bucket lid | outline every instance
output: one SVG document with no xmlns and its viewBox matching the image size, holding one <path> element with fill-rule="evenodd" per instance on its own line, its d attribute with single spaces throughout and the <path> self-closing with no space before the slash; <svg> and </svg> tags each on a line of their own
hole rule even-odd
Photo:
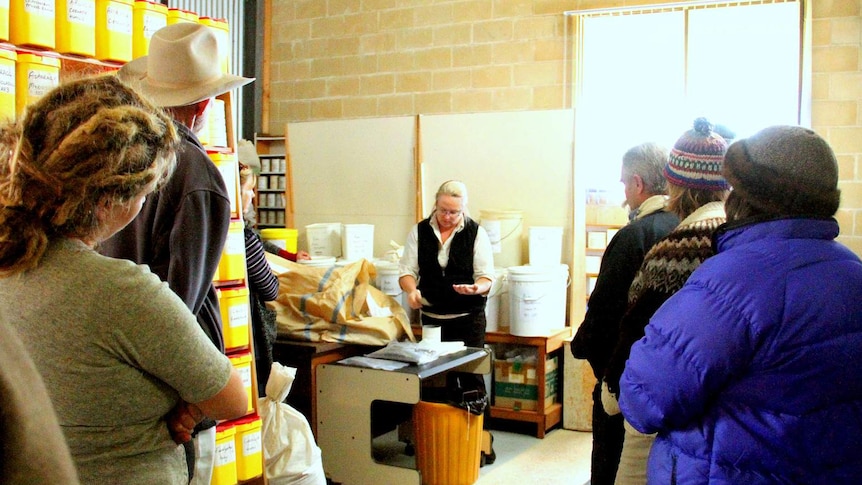
<svg viewBox="0 0 862 485">
<path fill-rule="evenodd" d="M 307 260 L 298 260 L 297 263 L 302 264 L 308 266 L 331 266 L 335 265 L 336 259 L 334 256 L 311 256 L 311 259 Z"/>
<path fill-rule="evenodd" d="M 526 265 L 509 267 L 508 272 L 509 276 L 528 275 L 546 274 L 550 272 L 554 273 L 558 272 L 568 274 L 568 266 L 564 264 L 548 266 L 536 266 Z"/>
<path fill-rule="evenodd" d="M 479 211 L 480 219 L 518 219 L 522 218 L 523 214 L 522 210 L 514 210 L 508 209 L 504 210 L 482 209 Z"/>
</svg>

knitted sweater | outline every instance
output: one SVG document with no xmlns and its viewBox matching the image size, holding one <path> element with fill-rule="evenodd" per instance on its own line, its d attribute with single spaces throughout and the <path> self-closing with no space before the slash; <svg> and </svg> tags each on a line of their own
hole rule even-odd
<svg viewBox="0 0 862 485">
<path fill-rule="evenodd" d="M 620 323 L 619 337 L 604 378 L 611 392 L 618 393 L 620 379 L 632 345 L 644 336 L 644 330 L 654 312 L 672 295 L 683 286 L 693 271 L 706 259 L 714 254 L 712 246 L 712 234 L 719 225 L 726 221 L 723 202 L 711 202 L 699 208 L 685 219 L 672 231 L 648 252 L 629 289 L 628 308 Z"/>
</svg>

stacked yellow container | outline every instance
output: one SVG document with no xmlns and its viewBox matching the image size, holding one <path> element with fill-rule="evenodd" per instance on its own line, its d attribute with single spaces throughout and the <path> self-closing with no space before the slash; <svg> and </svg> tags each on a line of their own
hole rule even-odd
<svg viewBox="0 0 862 485">
<path fill-rule="evenodd" d="M 48 52 L 40 53 L 28 53 L 20 52 L 17 57 L 16 76 L 16 112 L 21 113 L 27 105 L 34 102 L 51 89 L 59 84 L 60 59 Z"/>
<path fill-rule="evenodd" d="M 60 53 L 94 57 L 96 48 L 96 0 L 57 0 L 55 17 L 56 33 L 56 50 Z"/>
<path fill-rule="evenodd" d="M 216 437 L 215 460 L 213 472 L 211 480 L 211 485 L 236 485 L 238 481 L 237 474 L 237 462 L 235 438 L 236 432 L 234 425 L 230 422 L 226 422 L 217 425 L 216 430 Z"/>
<path fill-rule="evenodd" d="M 216 36 L 218 43 L 219 54 L 221 61 L 221 68 L 223 72 L 230 73 L 231 42 L 230 44 L 229 24 L 227 20 L 209 17 L 201 17 L 199 20 L 200 23 L 212 29 Z"/>
<path fill-rule="evenodd" d="M 14 119 L 16 115 L 16 69 L 17 53 L 11 47 L 0 45 L 0 121 Z"/>
<path fill-rule="evenodd" d="M 133 26 L 132 57 L 136 58 L 148 55 L 149 46 L 150 40 L 155 32 L 167 25 L 167 20 L 168 8 L 160 3 L 147 0 L 135 0 L 133 8 Z"/>
<path fill-rule="evenodd" d="M 10 1 L 10 31 L 9 40 L 14 44 L 23 46 L 27 45 L 51 49 L 55 49 L 55 1 L 14 0 Z"/>
<path fill-rule="evenodd" d="M 241 201 L 241 188 L 239 182 L 239 165 L 236 154 L 232 153 L 208 152 L 208 155 L 219 170 L 225 183 L 229 196 L 231 211 L 231 219 L 239 219 L 242 217 Z"/>
<path fill-rule="evenodd" d="M 237 370 L 246 389 L 248 400 L 248 414 L 254 412 L 253 392 L 257 393 L 252 384 L 252 357 L 250 353 L 246 352 L 244 353 L 229 355 L 229 358 L 233 367 Z"/>
<path fill-rule="evenodd" d="M 169 8 L 167 18 L 167 24 L 170 25 L 181 22 L 189 22 L 196 23 L 199 21 L 199 17 L 197 13 L 186 10 L 175 8 Z"/>
<path fill-rule="evenodd" d="M 129 62 L 132 58 L 133 8 L 133 0 L 96 0 L 96 58 L 103 61 L 122 62 Z"/>
<path fill-rule="evenodd" d="M 237 479 L 240 481 L 248 481 L 263 474 L 263 466 L 261 424 L 261 418 L 256 414 L 233 421 L 236 432 L 235 439 L 236 457 Z"/>
<path fill-rule="evenodd" d="M 219 302 L 225 347 L 228 352 L 240 349 L 247 349 L 249 345 L 249 328 L 251 322 L 249 292 L 248 288 L 242 287 L 235 288 L 220 288 L 216 290 Z"/>
<path fill-rule="evenodd" d="M 0 41 L 7 41 L 10 39 L 9 24 L 10 17 L 9 13 L 9 2 L 4 0 L 5 1 L 0 1 Z"/>
</svg>

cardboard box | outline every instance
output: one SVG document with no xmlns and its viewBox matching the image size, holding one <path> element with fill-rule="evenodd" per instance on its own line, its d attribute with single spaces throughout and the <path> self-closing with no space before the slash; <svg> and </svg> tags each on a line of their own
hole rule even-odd
<svg viewBox="0 0 862 485">
<path fill-rule="evenodd" d="M 515 410 L 538 411 L 538 387 L 535 364 L 516 361 L 499 360 L 495 362 L 494 381 L 494 406 Z M 545 361 L 545 400 L 543 409 L 547 408 L 556 402 L 557 391 L 558 367 L 556 356 Z"/>
</svg>

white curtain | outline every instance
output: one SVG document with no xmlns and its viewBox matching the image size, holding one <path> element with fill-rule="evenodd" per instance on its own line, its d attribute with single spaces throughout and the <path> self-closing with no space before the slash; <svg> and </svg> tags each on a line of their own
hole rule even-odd
<svg viewBox="0 0 862 485">
<path fill-rule="evenodd" d="M 693 5 L 633 10 L 576 13 L 575 105 L 576 113 L 575 147 L 576 173 L 582 187 L 607 191 L 613 202 L 623 200 L 619 181 L 621 156 L 628 148 L 645 141 L 654 141 L 670 147 L 699 115 L 735 130 L 738 139 L 772 124 L 807 124 L 799 115 L 803 75 L 801 57 L 802 10 L 799 2 Z"/>
</svg>

